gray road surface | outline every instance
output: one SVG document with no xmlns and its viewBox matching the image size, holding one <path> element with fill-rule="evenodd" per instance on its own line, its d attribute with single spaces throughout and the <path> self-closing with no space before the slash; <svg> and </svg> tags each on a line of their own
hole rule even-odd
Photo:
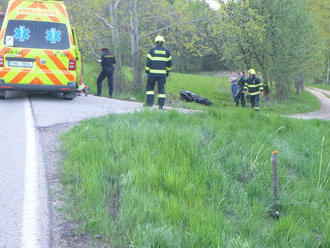
<svg viewBox="0 0 330 248">
<path fill-rule="evenodd" d="M 304 114 L 299 114 L 292 116 L 294 117 L 304 119 L 323 119 L 330 120 L 330 91 L 325 90 L 316 88 L 307 88 L 307 90 L 318 98 L 321 103 L 321 109 L 318 111 L 313 112 Z"/>
<path fill-rule="evenodd" d="M 0 248 L 17 248 L 21 247 L 34 248 L 42 248 L 49 247 L 50 237 L 48 192 L 42 148 L 39 137 L 38 129 L 60 125 L 67 123 L 75 123 L 85 119 L 97 117 L 105 115 L 109 113 L 121 113 L 132 112 L 143 108 L 142 103 L 128 102 L 92 96 L 84 97 L 79 97 L 72 101 L 66 101 L 57 96 L 34 95 L 29 97 L 22 93 L 11 92 L 8 94 L 8 99 L 0 101 L 0 206 Z M 34 120 L 34 131 L 33 138 L 36 145 L 35 154 L 26 154 L 31 152 L 28 131 L 28 119 Z M 34 167 L 37 174 L 36 178 L 32 178 L 33 174 L 31 174 L 24 169 L 28 166 Z M 35 186 L 36 192 L 32 191 Z"/>
<path fill-rule="evenodd" d="M 25 131 L 24 102 L 20 99 L 15 99 L 5 104 L 0 103 L 0 142 L 1 146 L 0 155 L 0 247 L 3 248 L 20 247 L 20 234 L 22 227 L 23 191 L 24 185 Z"/>
</svg>

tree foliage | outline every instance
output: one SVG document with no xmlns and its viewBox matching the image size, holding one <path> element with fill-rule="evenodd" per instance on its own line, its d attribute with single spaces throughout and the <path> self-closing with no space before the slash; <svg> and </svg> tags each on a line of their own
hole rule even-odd
<svg viewBox="0 0 330 248">
<path fill-rule="evenodd" d="M 243 65 L 247 68 L 254 67 L 258 69 L 261 73 L 265 82 L 274 82 L 276 87 L 277 95 L 280 99 L 287 99 L 290 88 L 298 78 L 303 77 L 313 78 L 321 74 L 324 67 L 320 66 L 320 61 L 325 58 L 322 52 L 322 44 L 319 31 L 315 26 L 306 5 L 305 1 L 297 0 L 275 0 L 271 1 L 255 0 L 241 0 L 239 1 L 230 1 L 226 4 L 222 5 L 220 18 L 223 18 L 225 36 L 226 38 L 224 48 L 227 61 L 233 59 L 235 64 L 239 65 Z"/>
<path fill-rule="evenodd" d="M 216 10 L 210 8 L 206 1 L 183 0 L 64 0 L 68 8 L 71 21 L 76 28 L 82 52 L 86 56 L 100 56 L 100 48 L 109 47 L 115 53 L 118 62 L 115 80 L 116 88 L 120 90 L 127 89 L 121 73 L 121 66 L 125 65 L 133 67 L 134 77 L 134 88 L 142 88 L 142 76 L 146 53 L 153 45 L 153 38 L 159 34 L 165 36 L 167 47 L 171 49 L 174 60 L 174 70 L 183 71 L 217 70 L 225 68 L 246 70 L 251 67 L 255 67 L 261 75 L 264 81 L 276 86 L 277 96 L 282 99 L 286 99 L 290 89 L 298 79 L 319 80 L 325 79 L 327 63 L 330 70 L 330 57 L 329 6 L 326 0 L 230 0 L 224 1 L 218 0 L 221 5 L 220 9 Z M 0 6 L 5 7 L 7 1 L 0 0 Z"/>
<path fill-rule="evenodd" d="M 327 54 L 327 83 L 330 84 L 330 5 L 328 0 L 308 0 L 309 8 L 313 14 L 315 19 L 315 23 L 317 24 L 321 31 L 323 40 L 325 44 L 327 50 L 323 51 Z"/>
</svg>

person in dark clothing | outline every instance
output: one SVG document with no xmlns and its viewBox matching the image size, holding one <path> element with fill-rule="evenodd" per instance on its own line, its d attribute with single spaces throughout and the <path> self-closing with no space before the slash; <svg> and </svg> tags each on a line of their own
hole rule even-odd
<svg viewBox="0 0 330 248">
<path fill-rule="evenodd" d="M 152 107 L 154 102 L 154 94 L 155 96 L 154 88 L 157 81 L 158 87 L 158 104 L 160 109 L 163 109 L 165 102 L 166 95 L 165 94 L 165 87 L 166 79 L 171 71 L 172 61 L 171 55 L 169 50 L 163 47 L 164 39 L 162 36 L 158 35 L 155 39 L 156 46 L 150 49 L 149 53 L 147 55 L 147 60 L 146 64 L 145 71 L 147 75 L 146 96 L 146 105 Z"/>
<path fill-rule="evenodd" d="M 102 52 L 101 61 L 102 70 L 97 80 L 97 96 L 101 96 L 102 92 L 102 81 L 106 78 L 108 79 L 109 93 L 109 97 L 112 98 L 113 92 L 113 83 L 114 65 L 116 62 L 115 56 L 111 54 L 108 48 L 104 48 L 100 51 Z"/>
<path fill-rule="evenodd" d="M 248 91 L 248 95 L 250 96 L 251 107 L 255 109 L 257 111 L 259 111 L 259 104 L 260 96 L 260 92 L 263 91 L 263 85 L 260 80 L 260 79 L 256 77 L 256 73 L 254 69 L 250 69 L 249 72 L 248 70 L 249 76 L 245 83 L 244 92 Z"/>
<path fill-rule="evenodd" d="M 246 105 L 245 100 L 244 89 L 246 81 L 246 79 L 244 73 L 245 72 L 239 72 L 238 89 L 238 91 L 235 97 L 236 107 L 238 107 L 239 103 L 240 100 L 241 102 L 242 107 L 245 107 Z"/>
</svg>

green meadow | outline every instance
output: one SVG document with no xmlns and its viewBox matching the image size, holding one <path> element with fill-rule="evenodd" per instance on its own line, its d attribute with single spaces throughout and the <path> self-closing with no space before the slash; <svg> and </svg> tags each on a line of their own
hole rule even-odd
<svg viewBox="0 0 330 248">
<path fill-rule="evenodd" d="M 206 75 L 177 73 L 172 72 L 166 82 L 167 105 L 173 106 L 194 109 L 206 110 L 224 108 L 230 108 L 235 109 L 235 104 L 231 96 L 230 84 L 228 78 Z M 271 89 L 272 95 L 269 101 L 261 100 L 261 108 L 274 113 L 289 114 L 309 112 L 314 111 L 320 108 L 320 104 L 316 97 L 305 91 L 301 95 L 297 96 L 292 88 L 291 92 L 290 99 L 283 102 L 278 102 L 276 99 L 275 89 Z M 138 102 L 145 102 L 145 90 L 132 90 L 132 81 L 133 79 L 131 69 L 127 67 L 123 67 L 123 72 L 125 79 L 128 83 L 127 88 L 124 93 L 118 93 L 114 88 L 114 97 L 123 100 L 128 100 L 134 97 Z M 89 58 L 85 63 L 84 77 L 84 81 L 90 88 L 91 94 L 96 94 L 96 80 L 101 69 L 98 63 Z M 213 103 L 212 106 L 204 106 L 197 103 L 188 103 L 180 100 L 180 90 L 188 90 L 192 92 L 208 99 Z M 108 93 L 108 88 L 106 80 L 104 80 L 102 94 L 105 98 Z M 144 77 L 144 84 L 146 81 Z"/>
<path fill-rule="evenodd" d="M 84 121 L 62 136 L 63 151 L 67 151 L 63 165 L 62 181 L 65 186 L 67 195 L 71 200 L 68 213 L 72 220 L 80 224 L 80 229 L 93 235 L 98 234 L 111 247 L 149 248 L 234 247 L 330 247 L 329 169 L 330 165 L 330 122 L 320 120 L 297 120 L 282 115 L 316 110 L 320 107 L 315 97 L 306 92 L 300 96 L 294 96 L 290 101 L 279 103 L 274 100 L 262 103 L 261 112 L 256 112 L 248 108 L 234 108 L 227 79 L 218 77 L 172 73 L 167 84 L 170 103 L 176 106 L 202 109 L 200 113 L 184 114 L 174 111 L 147 110 L 131 114 L 111 115 L 92 120 Z M 278 207 L 273 206 L 271 152 L 279 149 L 279 168 L 280 196 Z M 209 98 L 214 104 L 210 107 L 204 107 L 194 103 L 181 103 L 177 92 L 184 88 Z M 278 221 L 268 215 L 276 209 L 281 214 Z"/>
</svg>

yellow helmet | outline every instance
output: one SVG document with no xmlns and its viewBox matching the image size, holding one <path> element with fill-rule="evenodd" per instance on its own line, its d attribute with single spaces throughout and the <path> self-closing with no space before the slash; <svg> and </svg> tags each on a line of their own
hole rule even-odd
<svg viewBox="0 0 330 248">
<path fill-rule="evenodd" d="M 255 69 L 249 69 L 248 72 L 250 74 L 255 75 L 256 73 Z"/>
<path fill-rule="evenodd" d="M 157 37 L 156 35 L 155 42 L 158 43 L 163 43 L 165 41 L 163 36 L 159 35 Z"/>
</svg>

